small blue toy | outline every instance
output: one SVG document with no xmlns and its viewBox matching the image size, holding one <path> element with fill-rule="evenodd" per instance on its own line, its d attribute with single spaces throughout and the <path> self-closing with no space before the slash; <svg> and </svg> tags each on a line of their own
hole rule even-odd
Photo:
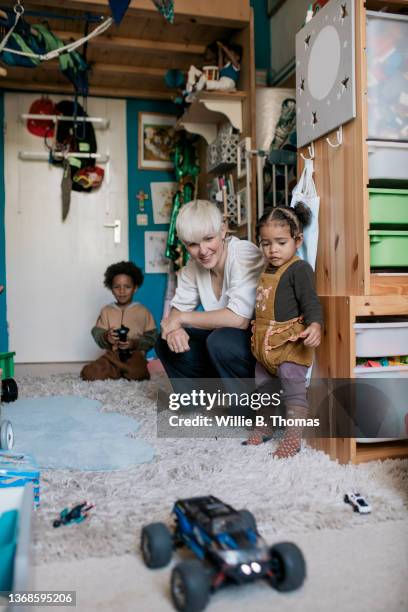
<svg viewBox="0 0 408 612">
<path fill-rule="evenodd" d="M 70 510 L 67 508 L 65 508 L 61 511 L 59 519 L 53 520 L 53 527 L 56 528 L 62 525 L 66 525 L 74 523 L 80 523 L 88 517 L 88 511 L 95 507 L 93 504 L 89 504 L 86 501 L 82 503 L 75 506 Z"/>
<path fill-rule="evenodd" d="M 150 568 L 162 568 L 170 562 L 174 548 L 186 546 L 195 554 L 198 560 L 182 561 L 174 567 L 171 577 L 171 593 L 174 607 L 181 612 L 198 612 L 204 609 L 208 602 L 210 594 L 223 585 L 230 583 L 241 584 L 265 578 L 272 587 L 281 592 L 289 592 L 302 587 L 306 574 L 305 560 L 302 553 L 296 545 L 290 542 L 283 542 L 269 547 L 258 532 L 254 516 L 247 510 L 238 511 L 213 496 L 207 496 L 180 500 L 174 504 L 175 526 L 172 533 L 164 523 L 153 523 L 143 527 L 141 535 L 141 550 L 145 564 Z"/>
</svg>

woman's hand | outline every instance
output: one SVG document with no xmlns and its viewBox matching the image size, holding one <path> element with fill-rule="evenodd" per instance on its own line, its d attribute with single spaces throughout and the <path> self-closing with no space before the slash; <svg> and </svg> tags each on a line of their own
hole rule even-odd
<svg viewBox="0 0 408 612">
<path fill-rule="evenodd" d="M 321 325 L 318 323 L 312 323 L 298 336 L 304 340 L 304 345 L 312 348 L 316 348 L 320 344 L 321 338 Z"/>
<path fill-rule="evenodd" d="M 161 328 L 162 332 L 161 335 L 162 339 L 167 340 L 167 336 L 174 331 L 178 330 L 182 328 L 182 312 L 173 310 L 170 315 L 161 321 Z"/>
<path fill-rule="evenodd" d="M 178 329 L 173 331 L 167 335 L 167 342 L 169 349 L 173 352 L 177 353 L 181 353 L 186 352 L 190 350 L 189 343 L 189 336 L 183 328 Z"/>
</svg>

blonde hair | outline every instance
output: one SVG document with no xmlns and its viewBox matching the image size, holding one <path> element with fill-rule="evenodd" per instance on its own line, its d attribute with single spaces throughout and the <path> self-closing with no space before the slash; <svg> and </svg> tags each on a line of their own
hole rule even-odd
<svg viewBox="0 0 408 612">
<path fill-rule="evenodd" d="M 216 204 L 206 200 L 193 200 L 182 207 L 177 217 L 176 226 L 177 235 L 181 241 L 188 243 L 198 243 L 206 236 L 217 234 L 221 231 L 223 222 L 222 214 Z"/>
</svg>

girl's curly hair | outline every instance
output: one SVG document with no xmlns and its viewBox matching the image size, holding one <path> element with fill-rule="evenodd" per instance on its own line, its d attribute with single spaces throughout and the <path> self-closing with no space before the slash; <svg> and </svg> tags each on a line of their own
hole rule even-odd
<svg viewBox="0 0 408 612">
<path fill-rule="evenodd" d="M 298 202 L 294 207 L 286 206 L 280 206 L 268 208 L 258 222 L 256 232 L 257 239 L 259 241 L 260 229 L 271 221 L 275 221 L 283 225 L 289 225 L 290 233 L 293 238 L 303 231 L 303 228 L 309 225 L 311 221 L 312 213 L 309 207 L 302 202 Z"/>
<path fill-rule="evenodd" d="M 144 277 L 142 272 L 140 268 L 136 266 L 133 262 L 127 261 L 123 261 L 110 265 L 106 270 L 104 276 L 104 286 L 111 290 L 113 285 L 113 280 L 115 276 L 122 274 L 129 276 L 132 280 L 135 286 L 139 288 L 143 283 Z"/>
</svg>

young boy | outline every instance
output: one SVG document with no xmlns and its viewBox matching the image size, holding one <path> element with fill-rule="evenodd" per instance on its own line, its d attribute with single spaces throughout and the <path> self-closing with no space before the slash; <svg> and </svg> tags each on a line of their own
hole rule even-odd
<svg viewBox="0 0 408 612">
<path fill-rule="evenodd" d="M 81 372 L 82 379 L 88 381 L 125 378 L 129 380 L 144 380 L 150 378 L 144 353 L 154 346 L 157 336 L 157 332 L 153 317 L 149 310 L 139 303 L 132 301 L 134 295 L 143 282 L 143 275 L 141 270 L 131 262 L 122 261 L 108 267 L 104 276 L 104 285 L 111 290 L 117 302 L 108 305 L 103 308 L 91 332 L 94 339 L 98 346 L 107 350 L 101 357 L 85 366 Z M 123 326 L 128 329 L 126 341 L 120 338 L 118 331 Z"/>
</svg>

